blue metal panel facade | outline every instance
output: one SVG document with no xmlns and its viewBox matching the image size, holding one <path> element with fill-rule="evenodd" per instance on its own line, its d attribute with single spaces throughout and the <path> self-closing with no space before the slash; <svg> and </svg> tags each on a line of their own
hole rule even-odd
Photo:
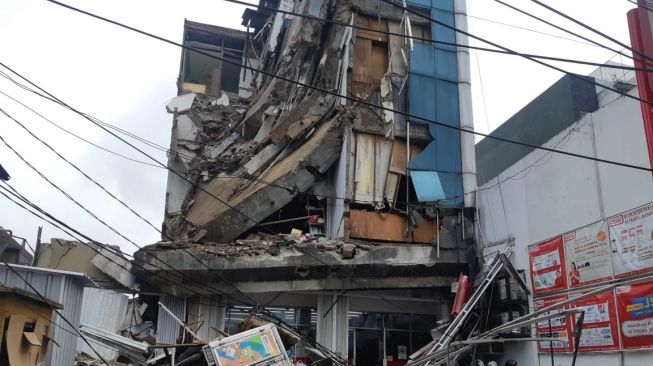
<svg viewBox="0 0 653 366">
<path fill-rule="evenodd" d="M 456 127 L 460 126 L 457 55 L 455 46 L 439 44 L 430 44 L 416 42 L 410 56 L 410 65 L 408 95 L 408 108 L 410 114 Z M 420 201 L 438 201 L 443 207 L 463 207 L 462 166 L 460 132 L 446 127 L 429 124 L 429 131 L 434 140 L 419 155 L 409 162 L 413 183 Z M 454 26 L 454 7 L 453 0 L 414 0 L 409 3 L 419 6 L 431 8 L 431 17 L 447 25 Z M 455 44 L 456 36 L 454 31 L 444 26 L 432 23 L 431 29 L 432 39 Z M 425 123 L 417 119 L 412 119 L 412 123 Z"/>
</svg>

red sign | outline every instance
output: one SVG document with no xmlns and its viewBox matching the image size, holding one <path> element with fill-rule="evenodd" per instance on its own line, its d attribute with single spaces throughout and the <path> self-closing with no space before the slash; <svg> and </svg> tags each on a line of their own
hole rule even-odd
<svg viewBox="0 0 653 366">
<path fill-rule="evenodd" d="M 611 291 L 605 293 L 599 294 L 592 297 L 577 301 L 573 307 L 578 308 L 584 308 L 585 312 L 584 322 L 579 345 L 579 351 L 606 351 L 619 349 L 618 326 L 616 316 L 615 294 Z M 574 330 L 579 315 L 575 315 L 572 327 Z"/>
<path fill-rule="evenodd" d="M 653 282 L 634 285 L 617 286 L 616 291 L 617 303 L 621 333 L 623 349 L 632 349 L 653 348 Z"/>
<path fill-rule="evenodd" d="M 653 62 L 642 55 L 653 55 L 653 34 L 649 15 L 649 10 L 645 7 L 639 7 L 636 9 L 630 10 L 627 14 L 629 28 L 632 47 L 636 52 L 633 52 L 634 64 L 638 69 L 650 69 Z M 640 102 L 643 118 L 644 127 L 651 166 L 653 166 L 653 105 L 644 102 Z M 653 102 L 653 75 L 649 72 L 637 70 L 636 75 L 639 97 L 646 101 Z"/>
<path fill-rule="evenodd" d="M 563 246 L 563 240 L 562 236 L 558 236 L 551 239 L 538 243 L 530 245 L 528 249 L 533 293 L 536 295 L 553 292 L 566 289 L 567 287 L 565 263 L 565 256 Z"/>
<path fill-rule="evenodd" d="M 537 337 L 542 338 L 551 338 L 553 341 L 542 341 L 538 342 L 538 346 L 539 352 L 550 352 L 552 342 L 554 352 L 571 352 L 573 349 L 573 337 L 570 317 L 566 316 L 565 317 L 555 318 L 549 320 L 536 323 L 536 329 Z M 534 299 L 534 308 L 536 311 L 554 304 L 564 301 L 568 299 L 568 295 L 561 295 L 552 297 L 539 299 Z M 565 307 L 559 310 L 567 308 Z"/>
</svg>

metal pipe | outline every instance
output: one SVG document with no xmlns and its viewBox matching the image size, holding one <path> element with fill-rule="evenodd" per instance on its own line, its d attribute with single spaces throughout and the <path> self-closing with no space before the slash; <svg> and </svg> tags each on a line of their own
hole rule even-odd
<svg viewBox="0 0 653 366">
<path fill-rule="evenodd" d="M 466 47 L 468 44 L 468 37 L 461 33 L 456 33 L 456 42 L 459 46 L 456 49 L 458 72 L 458 89 L 460 121 L 460 127 L 468 131 L 474 131 L 474 125 L 472 107 L 471 76 L 469 51 Z M 475 136 L 471 133 L 460 133 L 461 151 L 461 161 L 464 207 L 475 207 L 475 193 L 477 186 L 475 148 Z M 462 30 L 467 30 L 467 0 L 459 0 L 455 2 L 454 14 L 456 27 Z"/>
</svg>

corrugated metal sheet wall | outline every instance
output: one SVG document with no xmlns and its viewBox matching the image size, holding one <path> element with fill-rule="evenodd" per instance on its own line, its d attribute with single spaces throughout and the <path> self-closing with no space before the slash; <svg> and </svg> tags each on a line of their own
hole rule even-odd
<svg viewBox="0 0 653 366">
<path fill-rule="evenodd" d="M 54 315 L 53 319 L 55 323 L 61 325 L 68 331 L 64 331 L 61 327 L 53 327 L 53 335 L 61 347 L 50 347 L 49 352 L 50 365 L 73 365 L 77 347 L 78 336 L 76 335 L 75 330 L 70 329 L 58 315 Z M 64 308 L 61 312 L 64 317 L 78 329 L 80 318 L 84 287 L 79 281 L 69 277 L 64 277 L 63 285 L 61 291 L 61 303 L 64 304 Z"/>
<path fill-rule="evenodd" d="M 107 290 L 92 288 L 85 288 L 81 312 L 80 323 L 93 326 L 107 331 L 117 333 L 124 320 L 128 305 L 128 297 L 122 294 Z M 91 341 L 93 348 L 99 352 L 102 357 L 108 360 L 114 360 L 118 355 L 117 351 L 113 349 Z M 90 355 L 94 355 L 93 350 L 80 338 L 77 344 L 77 351 L 86 353 Z"/>
<path fill-rule="evenodd" d="M 9 287 L 19 288 L 32 293 L 35 293 L 24 281 L 28 281 L 41 295 L 51 300 L 62 304 L 64 308 L 61 313 L 74 327 L 78 328 L 83 297 L 84 280 L 83 275 L 74 273 L 22 266 L 11 266 L 21 275 L 22 279 L 3 265 L 0 265 L 0 283 Z M 50 334 L 59 347 L 51 342 L 46 355 L 46 365 L 73 365 L 75 356 L 78 337 L 75 332 L 55 313 L 52 320 L 56 325 L 50 325 Z"/>
<path fill-rule="evenodd" d="M 207 341 L 213 340 L 220 335 L 214 329 L 223 329 L 225 320 L 225 307 L 219 304 L 222 302 L 220 295 L 212 295 L 208 301 L 205 298 L 199 305 L 199 316 L 198 320 L 203 322 L 200 328 L 197 332 L 197 335 Z"/>
<path fill-rule="evenodd" d="M 158 343 L 176 343 L 176 339 L 179 333 L 179 329 L 180 325 L 167 313 L 163 310 L 159 308 L 157 322 L 157 330 L 156 339 Z M 158 299 L 161 303 L 180 319 L 185 322 L 186 320 L 186 297 L 177 297 L 169 295 L 163 295 Z"/>
</svg>

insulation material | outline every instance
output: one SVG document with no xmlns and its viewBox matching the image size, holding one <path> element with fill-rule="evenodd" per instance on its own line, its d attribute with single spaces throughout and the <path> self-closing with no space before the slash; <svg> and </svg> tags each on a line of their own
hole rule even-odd
<svg viewBox="0 0 653 366">
<path fill-rule="evenodd" d="M 392 141 L 387 140 L 381 136 L 362 133 L 356 133 L 356 165 L 355 178 L 354 201 L 372 203 L 381 203 L 385 194 L 385 187 L 392 151 Z"/>
</svg>

